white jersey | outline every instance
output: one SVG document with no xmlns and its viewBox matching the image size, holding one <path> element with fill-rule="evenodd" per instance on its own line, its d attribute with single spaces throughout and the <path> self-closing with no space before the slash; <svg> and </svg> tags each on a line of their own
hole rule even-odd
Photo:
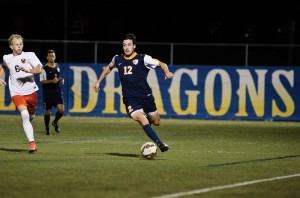
<svg viewBox="0 0 300 198">
<path fill-rule="evenodd" d="M 8 67 L 10 73 L 9 78 L 9 88 L 11 97 L 15 95 L 28 95 L 38 90 L 40 90 L 39 89 L 34 79 L 34 75 L 33 74 L 24 72 L 19 69 L 19 65 L 27 69 L 31 69 L 38 66 L 42 67 L 42 64 L 34 52 L 22 52 L 19 56 L 15 56 L 12 54 L 5 55 L 3 56 L 3 60 L 4 64 Z"/>
</svg>

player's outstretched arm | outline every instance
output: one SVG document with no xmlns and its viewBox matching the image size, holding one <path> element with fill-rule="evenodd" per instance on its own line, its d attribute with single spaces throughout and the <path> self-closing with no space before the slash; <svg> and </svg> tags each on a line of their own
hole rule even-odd
<svg viewBox="0 0 300 198">
<path fill-rule="evenodd" d="M 2 79 L 5 72 L 5 71 L 2 64 L 2 67 L 0 64 L 0 85 L 2 86 L 6 86 L 6 83 L 4 79 Z"/>
<path fill-rule="evenodd" d="M 168 67 L 166 63 L 160 61 L 159 64 L 160 68 L 161 67 L 165 74 L 165 79 L 172 78 L 173 77 L 173 73 L 169 71 Z"/>
<path fill-rule="evenodd" d="M 0 79 L 0 85 L 2 86 L 6 86 L 6 82 L 2 79 Z"/>
<path fill-rule="evenodd" d="M 96 94 L 97 92 L 98 94 L 99 88 L 100 90 L 100 85 L 103 79 L 111 72 L 111 68 L 108 66 L 106 66 L 100 76 L 98 80 L 94 83 L 93 88 Z"/>
<path fill-rule="evenodd" d="M 40 65 L 37 66 L 31 69 L 28 69 L 20 66 L 19 69 L 27 73 L 36 74 L 40 74 L 42 72 L 41 67 Z"/>
</svg>

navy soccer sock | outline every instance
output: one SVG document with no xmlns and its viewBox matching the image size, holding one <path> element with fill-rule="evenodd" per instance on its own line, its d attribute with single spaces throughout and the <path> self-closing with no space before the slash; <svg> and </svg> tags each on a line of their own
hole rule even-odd
<svg viewBox="0 0 300 198">
<path fill-rule="evenodd" d="M 44 121 L 46 129 L 49 130 L 49 129 L 50 115 L 48 115 L 44 114 Z"/>
<path fill-rule="evenodd" d="M 55 116 L 55 118 L 53 122 L 56 123 L 60 120 L 59 119 L 63 116 L 63 113 L 59 113 L 59 112 L 58 110 Z"/>
<path fill-rule="evenodd" d="M 143 127 L 144 131 L 145 131 L 149 138 L 153 140 L 154 143 L 155 141 L 155 143 L 160 145 L 161 143 L 162 145 L 162 142 L 158 136 L 155 130 L 148 124 L 144 126 Z"/>
</svg>

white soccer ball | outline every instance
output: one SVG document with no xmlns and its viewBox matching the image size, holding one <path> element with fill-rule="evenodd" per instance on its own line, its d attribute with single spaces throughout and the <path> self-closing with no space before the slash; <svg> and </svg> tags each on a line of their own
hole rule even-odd
<svg viewBox="0 0 300 198">
<path fill-rule="evenodd" d="M 155 143 L 151 142 L 147 142 L 143 144 L 141 148 L 141 154 L 144 158 L 148 159 L 152 159 L 156 156 L 157 150 L 157 145 Z"/>
</svg>

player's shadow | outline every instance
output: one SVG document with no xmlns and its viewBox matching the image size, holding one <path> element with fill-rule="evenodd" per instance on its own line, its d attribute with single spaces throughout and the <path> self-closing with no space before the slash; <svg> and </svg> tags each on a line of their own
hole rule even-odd
<svg viewBox="0 0 300 198">
<path fill-rule="evenodd" d="M 141 156 L 136 154 L 132 154 L 118 153 L 103 153 L 105 154 L 114 156 L 127 157 L 132 157 L 137 158 L 135 157 L 139 157 Z"/>
<path fill-rule="evenodd" d="M 208 165 L 205 167 L 213 167 L 222 166 L 237 165 L 247 163 L 261 162 L 263 161 L 280 160 L 290 158 L 300 157 L 300 155 L 289 155 L 287 156 L 282 156 L 270 158 L 257 159 L 241 161 L 234 162 L 230 162 L 221 164 L 214 164 Z"/>
<path fill-rule="evenodd" d="M 22 149 L 14 149 L 4 148 L 0 148 L 1 151 L 14 152 L 28 152 L 28 150 Z"/>
</svg>

